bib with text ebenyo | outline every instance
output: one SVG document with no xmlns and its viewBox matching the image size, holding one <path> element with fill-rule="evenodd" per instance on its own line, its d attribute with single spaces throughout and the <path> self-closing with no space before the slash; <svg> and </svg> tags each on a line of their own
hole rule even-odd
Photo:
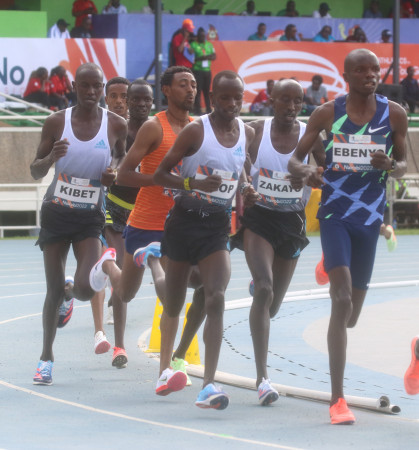
<svg viewBox="0 0 419 450">
<path fill-rule="evenodd" d="M 292 188 L 290 181 L 286 179 L 287 173 L 260 168 L 258 180 L 257 191 L 261 196 L 260 202 L 264 203 L 270 206 L 288 205 L 297 203 L 301 201 L 303 193 L 303 189 L 296 189 Z"/>
<path fill-rule="evenodd" d="M 334 134 L 333 145 L 332 170 L 336 171 L 359 172 L 369 172 L 379 170 L 372 166 L 370 162 L 373 153 L 379 151 L 386 152 L 386 140 L 385 136 L 375 135 Z"/>
<path fill-rule="evenodd" d="M 73 177 L 62 173 L 60 173 L 57 178 L 52 201 L 54 203 L 71 208 L 92 210 L 98 208 L 99 200 L 101 196 L 101 184 L 99 180 L 93 180 Z"/>
<path fill-rule="evenodd" d="M 226 171 L 218 169 L 214 169 L 204 166 L 199 166 L 195 176 L 196 180 L 207 178 L 210 174 L 218 175 L 222 178 L 222 182 L 217 191 L 209 193 L 194 189 L 189 193 L 193 196 L 208 203 L 223 206 L 230 205 L 233 198 L 236 192 L 238 184 L 238 174 L 234 172 Z"/>
</svg>

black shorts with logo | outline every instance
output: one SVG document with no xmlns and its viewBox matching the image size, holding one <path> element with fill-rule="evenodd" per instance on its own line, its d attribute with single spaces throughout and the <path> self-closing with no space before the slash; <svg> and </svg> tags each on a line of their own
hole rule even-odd
<svg viewBox="0 0 419 450">
<path fill-rule="evenodd" d="M 161 253 L 174 261 L 188 261 L 193 265 L 216 251 L 224 250 L 229 251 L 229 242 L 230 218 L 227 211 L 223 211 L 215 213 L 210 213 L 203 211 L 197 211 L 187 210 L 177 205 L 175 205 L 170 211 L 166 220 L 163 237 L 161 244 Z"/>
</svg>

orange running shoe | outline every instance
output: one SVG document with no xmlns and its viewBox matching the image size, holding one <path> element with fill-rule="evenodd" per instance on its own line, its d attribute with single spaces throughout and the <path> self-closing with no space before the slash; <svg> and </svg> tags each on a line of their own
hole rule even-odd
<svg viewBox="0 0 419 450">
<path fill-rule="evenodd" d="M 329 283 L 329 277 L 324 268 L 324 256 L 322 252 L 322 256 L 320 261 L 317 265 L 315 270 L 315 274 L 316 282 L 320 285 L 324 285 L 328 283 Z"/>
<path fill-rule="evenodd" d="M 419 339 L 419 335 L 413 338 L 411 345 L 411 349 L 412 357 L 410 365 L 407 370 L 404 376 L 404 383 L 406 392 L 410 395 L 415 395 L 419 393 L 419 360 L 416 356 L 415 350 L 416 344 Z"/>
<path fill-rule="evenodd" d="M 344 398 L 339 398 L 337 402 L 329 408 L 331 420 L 331 424 L 338 424 L 347 425 L 355 423 L 355 417 L 351 411 L 350 411 Z"/>
</svg>

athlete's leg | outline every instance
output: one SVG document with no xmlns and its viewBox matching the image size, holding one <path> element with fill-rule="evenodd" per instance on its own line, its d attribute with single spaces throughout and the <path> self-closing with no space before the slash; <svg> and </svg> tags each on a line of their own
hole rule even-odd
<svg viewBox="0 0 419 450">
<path fill-rule="evenodd" d="M 56 242 L 58 243 L 45 244 L 43 250 L 44 263 L 47 289 L 44 303 L 42 320 L 43 322 L 43 347 L 40 359 L 43 361 L 54 360 L 52 348 L 56 333 L 58 318 L 58 309 L 64 299 L 65 271 L 65 266 L 70 244 L 65 242 Z"/>
<path fill-rule="evenodd" d="M 299 258 L 285 259 L 277 255 L 274 260 L 273 269 L 273 278 L 274 282 L 273 287 L 273 300 L 272 304 L 270 308 L 270 316 L 271 318 L 275 317 L 279 310 L 286 293 L 288 289 L 296 267 Z"/>
<path fill-rule="evenodd" d="M 93 318 L 94 322 L 95 334 L 100 331 L 104 332 L 103 327 L 103 310 L 105 295 L 105 289 L 99 292 L 95 292 L 91 300 L 91 305 Z"/>
<path fill-rule="evenodd" d="M 204 331 L 205 353 L 205 367 L 204 372 L 203 387 L 210 383 L 214 383 L 215 372 L 217 367 L 223 332 L 223 320 L 225 291 L 229 282 L 231 273 L 231 264 L 229 252 L 225 250 L 221 250 L 213 253 L 201 260 L 198 264 L 204 288 L 205 296 L 205 311 L 207 316 Z"/>
</svg>

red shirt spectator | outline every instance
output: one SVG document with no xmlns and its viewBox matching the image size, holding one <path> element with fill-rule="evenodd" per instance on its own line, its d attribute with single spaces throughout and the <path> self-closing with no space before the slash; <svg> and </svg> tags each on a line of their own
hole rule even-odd
<svg viewBox="0 0 419 450">
<path fill-rule="evenodd" d="M 23 96 L 26 97 L 31 94 L 40 91 L 42 91 L 49 95 L 50 91 L 50 85 L 48 81 L 49 80 L 41 80 L 41 78 L 39 78 L 35 76 L 35 77 L 30 78 L 27 86 Z"/>
<path fill-rule="evenodd" d="M 173 61 L 174 65 L 183 66 L 190 68 L 192 68 L 193 64 L 184 54 L 184 52 L 188 52 L 192 55 L 193 53 L 188 42 L 188 38 L 195 28 L 191 19 L 185 19 L 183 22 L 182 27 L 173 37 L 171 44 L 172 48 Z"/>
<path fill-rule="evenodd" d="M 59 95 L 65 95 L 67 91 L 67 90 L 59 76 L 55 74 L 51 76 L 49 80 L 50 84 L 50 91 L 51 93 L 55 93 Z"/>
<path fill-rule="evenodd" d="M 89 0 L 76 0 L 73 4 L 72 11 L 72 15 L 76 18 L 75 27 L 81 26 L 84 18 L 90 14 L 97 14 L 98 11 L 93 1 Z"/>
</svg>

